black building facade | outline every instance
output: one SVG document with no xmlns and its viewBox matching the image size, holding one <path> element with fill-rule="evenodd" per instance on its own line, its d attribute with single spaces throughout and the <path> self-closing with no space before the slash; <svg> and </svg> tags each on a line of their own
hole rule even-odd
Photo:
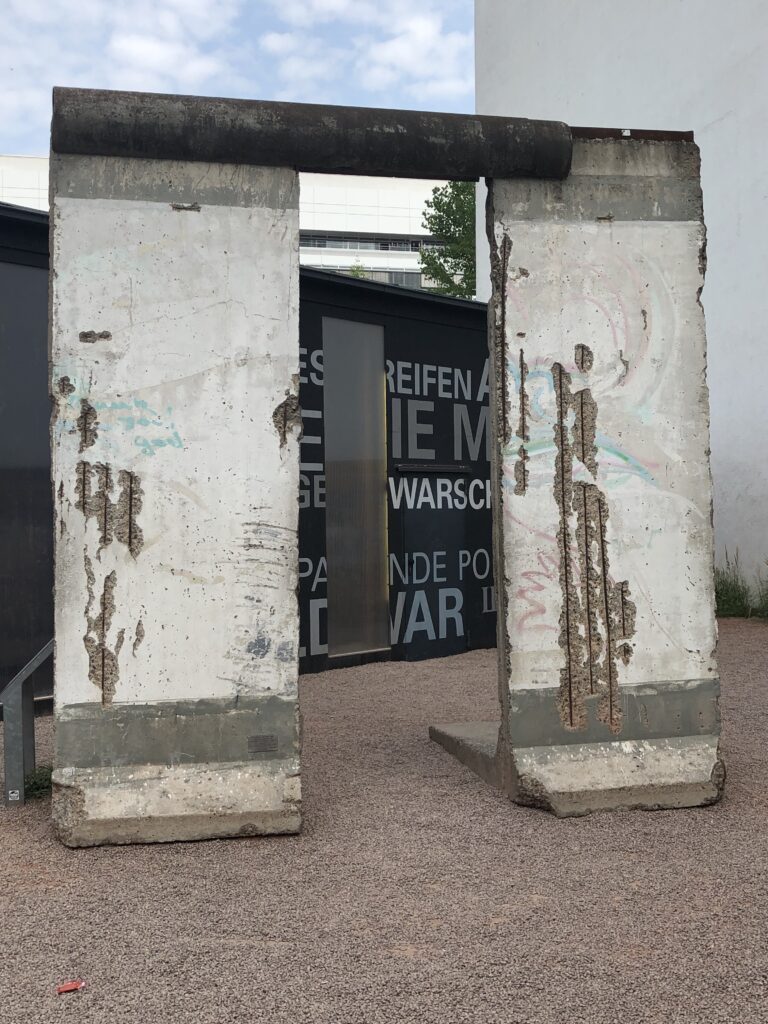
<svg viewBox="0 0 768 1024">
<path fill-rule="evenodd" d="M 49 426 L 51 410 L 48 394 L 48 216 L 43 213 L 0 204 L 0 410 L 0 689 L 49 641 L 53 633 L 53 511 L 50 476 Z M 51 693 L 52 667 L 50 659 L 35 674 L 36 693 Z"/>
<path fill-rule="evenodd" d="M 485 305 L 388 287 L 318 271 L 302 270 L 300 399 L 304 433 L 301 446 L 300 583 L 302 670 L 311 671 L 378 658 L 416 660 L 495 645 L 495 610 L 493 586 L 488 417 L 488 365 Z M 334 488 L 333 476 L 343 467 L 347 434 L 365 432 L 378 417 L 383 427 L 369 438 L 365 457 L 379 467 L 356 489 Z M 359 569 L 361 547 L 374 552 L 374 562 L 385 566 L 383 582 L 372 564 Z M 368 395 L 356 419 L 339 408 Z M 384 589 L 383 599 L 372 606 L 367 595 Z M 372 351 L 368 360 L 354 357 L 360 347 Z M 351 635 L 348 623 L 357 616 L 361 620 Z M 370 617 L 387 620 L 370 630 Z"/>
<path fill-rule="evenodd" d="M 495 644 L 495 613 L 492 571 L 488 417 L 488 371 L 485 306 L 303 268 L 300 277 L 300 401 L 302 416 L 299 535 L 300 669 L 305 673 L 373 660 L 435 658 Z M 0 429 L 0 689 L 53 635 L 52 501 L 50 479 L 48 368 L 48 219 L 45 214 L 0 204 Z M 37 693 L 51 693 L 51 661 L 37 673 Z"/>
</svg>

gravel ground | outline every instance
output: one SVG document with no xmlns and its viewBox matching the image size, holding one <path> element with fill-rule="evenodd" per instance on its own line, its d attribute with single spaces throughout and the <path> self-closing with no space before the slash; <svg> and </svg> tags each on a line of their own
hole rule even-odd
<svg viewBox="0 0 768 1024">
<path fill-rule="evenodd" d="M 55 1021 L 225 1024 L 229 1022 L 393 1022 L 504 1023 L 768 1021 L 768 624 L 730 620 L 721 624 L 720 662 L 724 688 L 724 747 L 729 770 L 725 801 L 715 808 L 655 813 L 631 812 L 560 821 L 543 812 L 514 807 L 426 739 L 427 723 L 494 716 L 496 709 L 494 652 L 482 652 L 426 663 L 369 666 L 302 678 L 306 830 L 298 837 L 69 851 L 52 838 L 47 800 L 0 813 L 0 905 L 0 1020 L 17 1023 Z M 55 984 L 81 975 L 89 985 L 82 993 L 56 997 Z M 39 721 L 41 760 L 50 759 L 51 720 Z"/>
</svg>

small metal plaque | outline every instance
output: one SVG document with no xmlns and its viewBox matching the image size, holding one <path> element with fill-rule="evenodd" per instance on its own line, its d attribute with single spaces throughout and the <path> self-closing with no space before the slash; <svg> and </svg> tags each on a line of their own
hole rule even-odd
<svg viewBox="0 0 768 1024">
<path fill-rule="evenodd" d="M 249 754 L 278 751 L 278 736 L 274 734 L 261 734 L 248 737 L 247 741 Z"/>
<path fill-rule="evenodd" d="M 9 790 L 8 794 L 8 798 L 9 802 L 12 801 L 20 801 L 20 792 L 17 788 L 13 790 Z"/>
</svg>

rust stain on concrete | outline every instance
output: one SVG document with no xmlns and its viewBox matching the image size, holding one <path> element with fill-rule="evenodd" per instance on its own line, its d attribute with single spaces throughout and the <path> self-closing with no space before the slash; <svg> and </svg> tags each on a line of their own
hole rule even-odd
<svg viewBox="0 0 768 1024">
<path fill-rule="evenodd" d="M 521 347 L 519 355 L 519 377 L 520 381 L 519 398 L 519 416 L 518 433 L 521 443 L 518 449 L 518 458 L 514 467 L 515 488 L 513 492 L 517 495 L 522 495 L 526 493 L 528 481 L 528 471 L 527 464 L 529 459 L 526 444 L 530 439 L 528 424 L 529 410 L 529 400 L 526 387 L 528 368 L 524 358 L 524 351 Z"/>
<path fill-rule="evenodd" d="M 82 512 L 86 520 L 95 519 L 99 528 L 99 547 L 105 547 L 111 542 L 113 535 L 112 503 L 110 497 L 112 486 L 112 474 L 109 466 L 99 463 L 95 465 L 81 460 L 76 469 L 76 496 L 75 507 Z"/>
<path fill-rule="evenodd" d="M 584 664 L 580 609 L 575 585 L 569 517 L 574 493 L 572 468 L 573 460 L 572 444 L 568 428 L 568 421 L 572 411 L 571 378 L 560 363 L 554 363 L 552 372 L 556 403 L 556 417 L 554 429 L 554 439 L 556 448 L 554 494 L 559 512 L 559 521 L 557 539 L 560 557 L 559 573 L 562 596 L 559 643 L 565 655 L 565 661 L 561 674 L 559 705 L 561 719 L 567 728 L 576 729 L 585 727 L 587 723 L 584 696 L 583 668 Z"/>
<path fill-rule="evenodd" d="M 119 493 L 114 509 L 115 524 L 114 533 L 116 539 L 120 542 L 125 543 L 132 556 L 136 559 L 142 549 L 144 541 L 142 530 L 138 522 L 138 515 L 141 510 L 143 494 L 140 479 L 137 474 L 121 469 L 118 474 Z"/>
<path fill-rule="evenodd" d="M 509 271 L 509 264 L 512 245 L 510 238 L 505 232 L 499 245 L 491 245 L 491 258 L 492 278 L 496 285 L 494 296 L 494 321 L 489 337 L 493 350 L 493 361 L 498 370 L 496 374 L 496 385 L 497 415 L 502 447 L 510 443 L 510 432 L 508 420 L 508 374 L 503 370 L 506 366 L 506 290 Z M 492 222 L 492 211 L 488 208 L 489 226 Z"/>
<path fill-rule="evenodd" d="M 117 478 L 119 489 L 117 499 L 113 500 L 114 475 L 111 467 L 103 463 L 91 464 L 83 460 L 77 466 L 75 487 L 76 495 L 75 507 L 82 512 L 86 520 L 95 519 L 99 527 L 99 548 L 106 547 L 114 539 L 126 545 L 133 557 L 137 557 L 143 546 L 143 533 L 138 521 L 138 515 L 141 510 L 143 494 L 138 474 L 123 470 L 118 471 Z"/>
<path fill-rule="evenodd" d="M 302 422 L 298 396 L 290 391 L 286 391 L 286 398 L 275 409 L 272 416 L 273 423 L 280 439 L 280 448 L 285 447 L 289 435 L 296 432 L 299 439 L 301 438 Z"/>
<path fill-rule="evenodd" d="M 81 343 L 92 344 L 104 340 L 111 340 L 112 336 L 110 331 L 104 330 L 100 331 L 88 330 L 79 333 L 79 339 Z"/>
<path fill-rule="evenodd" d="M 589 387 L 572 393 L 570 375 L 556 362 L 552 371 L 557 406 L 555 431 L 556 455 L 554 492 L 560 515 L 558 538 L 561 565 L 560 576 L 563 599 L 560 627 L 560 646 L 564 650 L 566 663 L 562 671 L 559 703 L 561 719 L 567 728 L 580 728 L 586 725 L 586 696 L 598 695 L 597 717 L 617 735 L 621 729 L 621 707 L 618 688 L 618 658 L 626 665 L 633 651 L 629 642 L 634 633 L 636 608 L 631 600 L 628 581 L 616 583 L 611 577 L 607 530 L 609 514 L 606 498 L 596 482 L 598 469 L 596 433 L 597 429 L 598 407 Z M 594 355 L 587 346 L 577 345 L 575 351 L 576 366 L 584 375 L 592 369 Z M 574 465 L 579 463 L 581 479 L 574 480 Z M 568 424 L 571 416 L 573 421 L 569 437 Z"/>
<path fill-rule="evenodd" d="M 109 704 L 113 701 L 119 676 L 118 658 L 124 639 L 124 630 L 119 631 L 113 651 L 106 642 L 115 610 L 115 593 L 117 578 L 114 570 L 105 577 L 99 601 L 98 608 L 94 609 L 96 580 L 92 562 L 86 551 L 84 557 L 88 597 L 85 613 L 86 621 L 86 632 L 83 639 L 89 662 L 89 679 L 100 690 L 103 704 Z"/>
<path fill-rule="evenodd" d="M 77 420 L 77 427 L 80 435 L 79 452 L 83 452 L 87 448 L 92 446 L 98 438 L 98 418 L 96 410 L 87 399 L 81 399 L 81 410 L 80 415 Z"/>
</svg>

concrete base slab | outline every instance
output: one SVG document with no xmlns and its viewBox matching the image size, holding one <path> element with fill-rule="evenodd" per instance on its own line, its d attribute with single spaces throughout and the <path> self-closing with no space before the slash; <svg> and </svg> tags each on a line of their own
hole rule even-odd
<svg viewBox="0 0 768 1024">
<path fill-rule="evenodd" d="M 725 778 L 725 765 L 720 757 L 717 736 L 679 737 L 646 741 L 625 741 L 518 748 L 501 758 L 497 752 L 498 723 L 483 722 L 430 727 L 430 737 L 487 782 L 504 790 L 515 803 L 547 809 L 559 817 L 578 816 L 602 810 L 637 809 L 653 810 L 703 806 L 717 802 L 722 794 Z"/>
<path fill-rule="evenodd" d="M 584 815 L 595 811 L 639 808 L 650 810 L 702 806 L 717 802 L 721 798 L 725 777 L 725 766 L 719 755 L 717 736 L 705 736 L 606 743 L 523 748 L 512 751 L 513 766 L 509 774 L 511 795 L 516 802 L 545 808 L 560 817 Z"/>
<path fill-rule="evenodd" d="M 61 768 L 53 772 L 52 814 L 57 837 L 69 847 L 211 839 L 227 837 L 295 833 L 301 830 L 300 780 L 298 758 L 289 762 L 200 764 L 173 766 L 149 765 L 96 768 Z"/>
<path fill-rule="evenodd" d="M 487 783 L 497 788 L 501 786 L 497 749 L 499 729 L 499 721 L 437 725 L 429 727 L 429 737 L 468 767 Z"/>
</svg>

